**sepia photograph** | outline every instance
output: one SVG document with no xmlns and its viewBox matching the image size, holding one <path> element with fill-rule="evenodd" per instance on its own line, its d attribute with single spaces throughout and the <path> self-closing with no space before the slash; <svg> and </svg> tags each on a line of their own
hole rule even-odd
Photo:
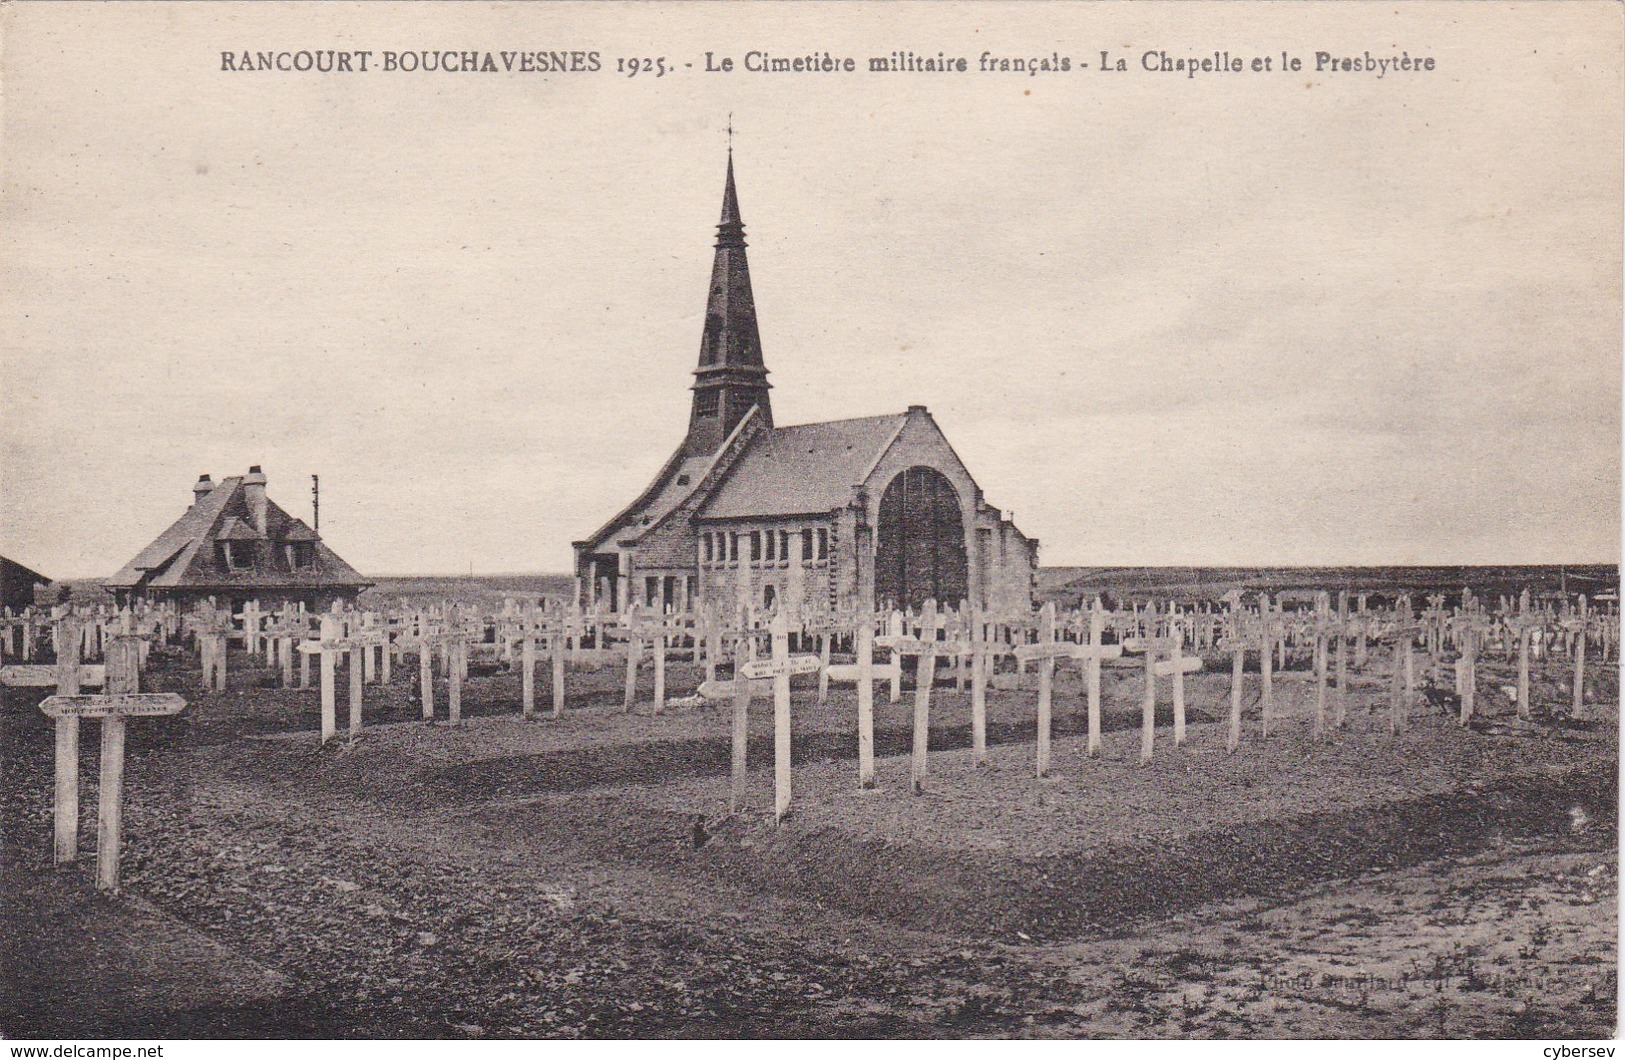
<svg viewBox="0 0 1625 1060">
<path fill-rule="evenodd" d="M 262 1042 L 726 1039 L 1503 1040 L 1574 1058 L 1617 1034 L 1622 348 L 1625 227 L 1625 8 L 1614 2 L 649 2 L 45 2 L 0 4 L 0 1033 L 16 1056 L 172 1060 Z"/>
</svg>

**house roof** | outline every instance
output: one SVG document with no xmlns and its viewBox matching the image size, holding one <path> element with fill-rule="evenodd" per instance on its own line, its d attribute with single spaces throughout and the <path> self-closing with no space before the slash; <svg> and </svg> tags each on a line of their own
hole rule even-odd
<svg viewBox="0 0 1625 1060">
<path fill-rule="evenodd" d="M 853 489 L 864 481 L 877 459 L 905 424 L 907 413 L 823 422 L 772 429 L 755 438 L 719 487 L 701 507 L 698 516 L 703 519 L 770 517 L 827 512 L 849 502 Z"/>
<path fill-rule="evenodd" d="M 252 541 L 261 539 L 259 533 L 245 524 L 241 519 L 234 517 L 228 517 L 214 536 L 216 540 L 242 541 L 240 540 Z"/>
<path fill-rule="evenodd" d="M 20 611 L 34 603 L 34 587 L 39 584 L 50 585 L 53 580 L 6 557 L 0 556 L 0 607 Z"/>
<path fill-rule="evenodd" d="M 108 584 L 126 584 L 122 579 L 128 574 L 128 584 L 135 584 L 142 572 L 157 569 L 168 563 L 183 549 L 196 543 L 213 528 L 226 504 L 241 486 L 241 476 L 225 479 L 186 510 L 180 518 L 162 533 L 113 577 Z"/>
<path fill-rule="evenodd" d="M 4 579 L 9 582 L 14 579 L 23 580 L 36 583 L 51 584 L 51 579 L 7 557 L 0 556 L 0 570 L 3 574 Z"/>
<path fill-rule="evenodd" d="M 281 540 L 287 542 L 320 541 L 319 536 L 307 525 L 297 518 L 291 518 Z"/>
<path fill-rule="evenodd" d="M 311 529 L 267 498 L 265 516 L 266 532 L 262 535 L 255 525 L 240 475 L 227 478 L 201 496 L 170 526 L 103 585 L 115 589 L 141 586 L 153 588 L 216 587 L 250 590 L 278 588 L 364 587 L 370 584 L 357 571 L 328 548 Z M 251 570 L 223 570 L 217 563 L 213 543 L 220 541 L 266 541 L 276 544 L 304 541 L 314 542 L 311 566 L 291 570 L 281 568 L 273 555 Z"/>
</svg>

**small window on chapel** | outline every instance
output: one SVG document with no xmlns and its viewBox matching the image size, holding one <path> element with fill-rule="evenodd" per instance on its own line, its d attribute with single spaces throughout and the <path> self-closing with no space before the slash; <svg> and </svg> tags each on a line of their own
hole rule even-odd
<svg viewBox="0 0 1625 1060">
<path fill-rule="evenodd" d="M 814 528 L 805 528 L 801 531 L 802 537 L 802 556 L 804 560 L 810 561 L 817 558 L 814 549 Z"/>
<path fill-rule="evenodd" d="M 718 413 L 719 403 L 719 392 L 715 390 L 705 390 L 696 392 L 695 401 L 695 410 L 697 415 L 704 416 L 714 416 Z"/>
<path fill-rule="evenodd" d="M 820 528 L 817 532 L 817 553 L 818 559 L 823 560 L 828 559 L 828 530 L 824 528 Z"/>
<path fill-rule="evenodd" d="M 677 476 L 676 484 L 680 486 L 685 486 L 690 484 L 690 477 L 687 473 Z"/>
<path fill-rule="evenodd" d="M 750 560 L 753 562 L 760 562 L 762 558 L 762 536 L 760 531 L 752 531 L 750 534 Z"/>
</svg>

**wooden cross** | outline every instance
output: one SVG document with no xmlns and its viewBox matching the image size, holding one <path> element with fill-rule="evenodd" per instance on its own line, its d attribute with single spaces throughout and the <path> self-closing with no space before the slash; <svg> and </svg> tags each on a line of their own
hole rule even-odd
<svg viewBox="0 0 1625 1060">
<path fill-rule="evenodd" d="M 521 718 L 528 721 L 533 714 L 535 694 L 535 656 L 537 633 L 544 631 L 534 603 L 528 603 L 522 617 L 511 618 L 505 625 L 503 636 L 506 653 L 511 663 L 513 651 L 512 646 L 516 639 L 520 644 L 521 696 Z M 514 606 L 511 599 L 506 602 L 510 611 Z"/>
<path fill-rule="evenodd" d="M 554 616 L 548 628 L 552 684 L 552 715 L 556 718 L 561 717 L 565 704 L 565 665 L 566 653 L 572 644 L 579 647 L 584 629 L 584 621 L 578 604 L 572 604 L 568 611 L 562 609 Z"/>
<path fill-rule="evenodd" d="M 862 615 L 857 620 L 854 641 L 857 672 L 858 741 L 859 783 L 860 789 L 874 789 L 873 682 L 877 675 L 873 662 L 874 624 L 872 615 Z M 894 655 L 890 665 L 893 672 L 887 675 L 894 682 L 900 680 L 901 659 Z"/>
<path fill-rule="evenodd" d="M 369 639 L 362 649 L 364 683 L 381 683 L 387 685 L 390 681 L 391 673 L 390 652 L 392 632 L 387 619 L 380 622 L 375 614 L 368 612 L 359 615 L 359 631 L 352 624 L 352 631 Z"/>
<path fill-rule="evenodd" d="M 122 804 L 126 718 L 174 715 L 187 705 L 179 695 L 168 693 L 149 694 L 114 692 L 101 695 L 54 695 L 41 702 L 41 710 L 57 724 L 55 825 L 57 862 L 72 861 L 77 854 L 78 805 L 78 724 L 81 718 L 98 719 L 102 724 L 98 805 L 97 886 L 103 891 L 117 892 L 119 884 L 119 858 L 122 836 Z M 71 784 L 71 797 L 64 799 L 65 784 Z M 71 729 L 72 740 L 64 740 L 64 731 Z M 71 762 L 65 760 L 65 752 L 72 755 Z"/>
<path fill-rule="evenodd" d="M 973 767 L 984 768 L 987 764 L 986 731 L 986 690 L 990 660 L 987 648 L 987 626 L 984 615 L 979 608 L 970 608 L 962 602 L 961 613 L 965 616 L 970 649 L 972 705 Z"/>
<path fill-rule="evenodd" d="M 666 625 L 663 615 L 647 616 L 634 602 L 623 612 L 619 626 L 607 628 L 605 632 L 609 637 L 627 640 L 628 648 L 623 706 L 624 712 L 631 712 L 636 701 L 637 687 L 637 674 L 646 638 L 654 638 L 658 643 L 655 651 L 656 661 L 656 683 L 660 701 L 656 703 L 657 713 L 663 706 L 664 656 Z"/>
<path fill-rule="evenodd" d="M 12 664 L 0 668 L 0 686 L 13 687 L 56 687 L 60 690 L 64 685 L 61 666 L 49 664 Z M 74 669 L 75 676 L 71 683 L 76 687 L 103 687 L 105 682 L 105 664 L 75 664 Z"/>
<path fill-rule="evenodd" d="M 1046 602 L 1040 613 L 1037 643 L 1018 645 L 1014 653 L 1020 661 L 1039 660 L 1039 685 L 1037 710 L 1036 775 L 1041 778 L 1049 774 L 1052 718 L 1052 683 L 1055 664 L 1059 658 L 1086 661 L 1088 665 L 1089 723 L 1089 752 L 1091 756 L 1098 752 L 1100 719 L 1099 686 L 1099 668 L 1101 660 L 1119 658 L 1124 650 L 1121 644 L 1105 645 L 1098 643 L 1100 631 L 1092 618 L 1090 629 L 1094 643 L 1086 644 L 1056 640 L 1055 607 L 1053 602 Z"/>
<path fill-rule="evenodd" d="M 241 614 L 242 630 L 241 634 L 246 654 L 252 656 L 261 655 L 261 621 L 271 616 L 261 614 L 258 600 L 250 600 L 244 604 Z"/>
<path fill-rule="evenodd" d="M 266 627 L 263 632 L 271 645 L 279 666 L 283 688 L 294 687 L 293 669 L 296 643 L 304 638 L 308 631 L 308 626 L 303 619 L 292 614 L 284 614 L 278 621 Z M 305 687 L 308 683 L 308 661 L 302 671 L 303 679 L 298 687 Z"/>
<path fill-rule="evenodd" d="M 413 618 L 410 632 L 406 632 L 394 642 L 399 648 L 415 650 L 418 659 L 421 717 L 424 722 L 432 722 L 434 717 L 433 659 L 434 653 L 433 635 L 429 628 L 429 620 L 427 615 L 420 613 Z"/>
<path fill-rule="evenodd" d="M 32 634 L 33 616 L 29 614 L 13 615 L 7 607 L 0 618 L 0 628 L 4 628 L 4 637 L 0 639 L 0 657 L 21 657 L 25 663 L 31 660 L 33 639 Z"/>
<path fill-rule="evenodd" d="M 230 614 L 218 611 L 211 606 L 193 613 L 190 620 L 200 654 L 203 689 L 221 692 L 226 691 L 227 681 L 228 636 L 231 630 Z"/>
<path fill-rule="evenodd" d="M 718 646 L 716 657 L 718 664 L 725 662 L 729 657 L 720 646 L 727 645 L 732 648 L 732 661 L 735 671 L 733 677 L 725 681 L 713 677 L 703 680 L 696 693 L 708 701 L 731 700 L 740 690 L 739 686 L 743 684 L 751 699 L 771 698 L 771 681 L 766 679 L 752 680 L 741 680 L 739 669 L 744 663 L 757 657 L 755 641 L 759 638 L 767 639 L 771 632 L 766 629 L 720 630 L 712 634 Z"/>
<path fill-rule="evenodd" d="M 1588 635 L 1588 603 L 1586 595 L 1580 595 L 1577 600 L 1575 612 L 1563 621 L 1563 628 L 1572 633 L 1574 641 L 1574 665 L 1572 699 L 1570 715 L 1574 718 L 1580 718 L 1584 712 L 1584 677 L 1586 650 Z"/>
<path fill-rule="evenodd" d="M 581 625 L 579 609 L 573 609 L 568 614 L 549 611 L 544 614 L 532 603 L 527 605 L 522 617 L 511 622 L 505 635 L 510 638 L 509 649 L 511 655 L 511 640 L 518 640 L 521 650 L 521 717 L 528 720 L 532 717 L 535 697 L 535 668 L 538 640 L 545 639 L 551 660 L 552 675 L 552 717 L 559 717 L 564 707 L 564 666 L 567 641 L 578 636 Z"/>
<path fill-rule="evenodd" d="M 363 680 L 362 653 L 366 648 L 386 642 L 381 634 L 361 632 L 348 637 L 340 637 L 338 619 L 331 613 L 321 618 L 321 635 L 319 640 L 301 642 L 297 648 L 302 653 L 320 655 L 321 715 L 321 741 L 324 745 L 336 735 L 336 706 L 335 675 L 337 656 L 343 652 L 349 653 L 349 741 L 359 739 L 362 730 Z"/>
<path fill-rule="evenodd" d="M 1409 597 L 1404 597 L 1397 604 L 1395 621 L 1391 624 L 1379 622 L 1372 625 L 1369 631 L 1372 639 L 1378 643 L 1391 643 L 1393 651 L 1389 703 L 1390 732 L 1397 733 L 1407 726 L 1407 707 L 1414 694 L 1414 675 L 1412 657 L 1413 640 L 1428 631 L 1426 624 L 1413 620 Z"/>
<path fill-rule="evenodd" d="M 913 720 L 911 764 L 911 790 L 917 794 L 922 792 L 926 774 L 929 736 L 929 698 L 934 679 L 936 656 L 939 651 L 947 654 L 971 650 L 965 642 L 948 642 L 935 639 L 937 613 L 935 600 L 927 600 L 921 613 L 920 626 L 926 636 L 917 638 L 899 634 L 891 634 L 873 639 L 877 646 L 891 649 L 898 656 L 912 655 L 916 657 L 916 693 Z"/>
<path fill-rule="evenodd" d="M 820 663 L 817 701 L 821 704 L 826 703 L 829 683 L 835 679 L 830 672 L 831 665 L 832 640 L 836 634 L 846 632 L 854 628 L 853 616 L 820 611 L 805 619 L 801 625 L 802 635 L 814 635 L 818 641 Z M 855 666 L 854 671 L 847 680 L 856 682 Z"/>
<path fill-rule="evenodd" d="M 433 658 L 435 649 L 439 648 L 447 681 L 448 725 L 460 726 L 462 683 L 467 662 L 468 644 L 474 635 L 469 631 L 449 626 L 441 630 L 422 633 L 419 638 L 420 691 L 422 703 L 422 718 L 426 723 L 434 720 L 434 693 Z"/>
<path fill-rule="evenodd" d="M 1476 670 L 1480 637 L 1495 630 L 1495 624 L 1472 600 L 1470 592 L 1464 592 L 1464 609 L 1452 619 L 1452 630 L 1459 653 L 1456 665 L 1456 681 L 1460 704 L 1459 722 L 1463 727 L 1468 724 L 1475 710 L 1477 681 Z"/>
<path fill-rule="evenodd" d="M 1516 634 L 1519 647 L 1517 698 L 1517 712 L 1520 719 L 1526 720 L 1530 719 L 1530 658 L 1531 636 L 1538 630 L 1543 630 L 1547 624 L 1546 616 L 1539 612 L 1527 611 L 1527 590 L 1525 590 L 1521 612 L 1511 617 L 1503 619 L 1503 625 Z"/>
<path fill-rule="evenodd" d="M 829 663 L 823 670 L 824 684 L 831 683 L 852 684 L 862 687 L 861 675 L 864 668 L 862 654 L 854 651 L 857 657 L 853 663 Z M 896 676 L 900 676 L 900 656 L 894 653 L 888 663 L 875 665 L 871 657 L 867 669 L 869 681 L 890 681 Z M 875 636 L 872 621 L 868 624 L 870 648 L 886 646 L 877 643 L 887 638 Z M 860 620 L 853 624 L 854 629 L 866 624 Z M 872 687 L 870 693 L 872 699 Z"/>
<path fill-rule="evenodd" d="M 82 641 L 75 619 L 66 618 L 57 629 L 58 659 L 55 667 L 17 666 L 0 668 L 0 684 L 18 687 L 48 687 L 54 683 L 58 696 L 77 696 L 82 685 L 107 686 L 106 666 L 83 666 L 79 664 Z M 71 861 L 76 857 L 78 830 L 78 801 L 79 721 L 77 715 L 69 714 L 59 719 L 55 727 L 55 860 L 59 863 Z M 131 679 L 121 679 L 116 671 L 117 691 L 123 693 L 136 691 Z"/>
<path fill-rule="evenodd" d="M 1312 628 L 1314 635 L 1314 656 L 1313 660 L 1316 685 L 1316 701 L 1312 735 L 1317 741 L 1324 739 L 1326 731 L 1326 709 L 1328 678 L 1328 637 L 1340 634 L 1341 626 L 1333 612 L 1329 593 L 1321 592 L 1316 594 Z M 1340 686 L 1339 695 L 1343 694 Z"/>
<path fill-rule="evenodd" d="M 1160 675 L 1173 677 L 1173 698 L 1176 746 L 1184 741 L 1184 674 L 1202 671 L 1202 659 L 1198 656 L 1183 656 L 1182 651 L 1183 637 L 1177 633 L 1173 636 L 1158 638 L 1140 638 L 1139 643 L 1145 654 L 1145 689 L 1142 707 L 1142 735 L 1140 760 L 1142 765 L 1149 764 L 1153 757 L 1155 725 L 1156 680 Z M 1157 656 L 1164 653 L 1169 658 L 1159 661 Z"/>
<path fill-rule="evenodd" d="M 1356 594 L 1357 606 L 1357 615 L 1354 623 L 1356 635 L 1354 665 L 1355 669 L 1364 669 L 1368 652 L 1368 592 L 1361 591 Z"/>
<path fill-rule="evenodd" d="M 786 613 L 781 610 L 773 616 L 770 627 L 771 655 L 769 660 L 754 660 L 736 664 L 734 737 L 734 778 L 737 786 L 744 773 L 744 748 L 740 736 L 746 722 L 743 707 L 748 705 L 750 679 L 772 678 L 774 703 L 774 767 L 775 779 L 774 820 L 777 825 L 789 811 L 791 798 L 791 714 L 790 677 L 796 673 L 814 672 L 819 668 L 820 658 L 813 655 L 790 655 L 788 651 L 788 623 Z"/>
<path fill-rule="evenodd" d="M 1277 642 L 1282 639 L 1280 612 L 1267 594 L 1259 594 L 1259 611 L 1255 615 L 1242 608 L 1243 595 L 1239 590 L 1225 596 L 1229 607 L 1220 647 L 1232 653 L 1231 708 L 1227 747 L 1233 753 L 1239 746 L 1241 735 L 1241 702 L 1243 694 L 1245 653 L 1250 649 L 1257 652 L 1260 665 L 1260 704 L 1261 734 L 1265 739 L 1270 735 L 1274 718 L 1273 670 Z"/>
<path fill-rule="evenodd" d="M 1346 641 L 1349 626 L 1348 611 L 1348 590 L 1340 590 L 1337 598 L 1334 636 L 1337 695 L 1334 706 L 1333 727 L 1341 729 L 1346 725 L 1348 690 L 1348 653 Z"/>
</svg>

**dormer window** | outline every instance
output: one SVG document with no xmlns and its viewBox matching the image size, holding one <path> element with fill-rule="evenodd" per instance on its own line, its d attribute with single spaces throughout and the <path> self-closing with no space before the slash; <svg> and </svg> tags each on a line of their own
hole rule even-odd
<svg viewBox="0 0 1625 1060">
<path fill-rule="evenodd" d="M 217 542 L 217 558 L 220 566 L 229 571 L 240 571 L 253 569 L 253 554 L 251 542 L 225 540 Z"/>
<path fill-rule="evenodd" d="M 675 483 L 680 486 L 685 486 L 690 484 L 690 477 L 687 473 L 679 475 Z"/>
</svg>

